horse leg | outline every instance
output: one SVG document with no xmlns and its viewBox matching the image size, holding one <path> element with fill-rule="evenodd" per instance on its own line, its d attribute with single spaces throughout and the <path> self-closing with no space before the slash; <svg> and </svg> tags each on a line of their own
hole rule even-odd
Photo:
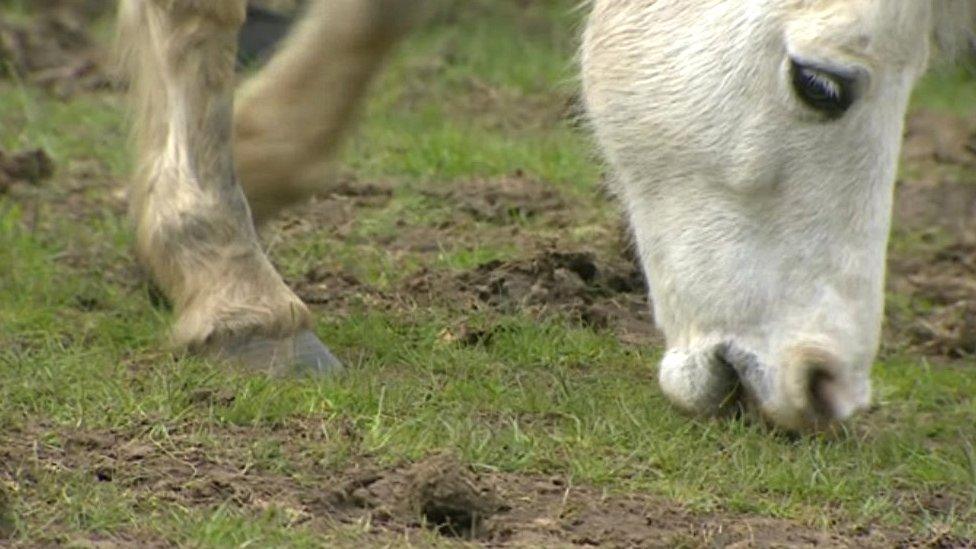
<svg viewBox="0 0 976 549">
<path fill-rule="evenodd" d="M 282 208 L 305 198 L 329 178 L 331 160 L 363 97 L 368 85 L 392 47 L 417 17 L 423 0 L 317 0 L 309 6 L 308 13 L 263 70 L 244 85 L 239 93 L 235 115 L 235 146 L 238 171 L 255 220 L 260 223 Z"/>
<path fill-rule="evenodd" d="M 245 0 L 123 0 L 120 9 L 120 49 L 127 57 L 135 103 L 136 171 L 133 179 L 130 204 L 136 227 L 136 249 L 140 258 L 175 308 L 174 343 L 189 350 L 240 362 L 272 372 L 326 373 L 340 369 L 339 363 L 312 333 L 310 311 L 280 278 L 259 245 L 245 198 L 235 178 L 232 149 L 233 86 L 237 32 L 245 17 Z"/>
</svg>

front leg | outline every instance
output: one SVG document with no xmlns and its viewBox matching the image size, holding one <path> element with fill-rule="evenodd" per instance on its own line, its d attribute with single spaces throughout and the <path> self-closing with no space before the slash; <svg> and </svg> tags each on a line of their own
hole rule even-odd
<svg viewBox="0 0 976 549">
<path fill-rule="evenodd" d="M 174 306 L 176 317 L 173 335 L 176 344 L 196 352 L 236 360 L 265 370 L 327 373 L 340 369 L 339 363 L 312 333 L 310 311 L 284 283 L 260 247 L 244 196 L 235 178 L 231 145 L 236 37 L 245 15 L 245 0 L 124 0 L 120 9 L 120 47 L 127 54 L 136 109 L 135 131 L 138 150 L 130 204 L 136 227 L 136 246 L 139 257 Z"/>
</svg>

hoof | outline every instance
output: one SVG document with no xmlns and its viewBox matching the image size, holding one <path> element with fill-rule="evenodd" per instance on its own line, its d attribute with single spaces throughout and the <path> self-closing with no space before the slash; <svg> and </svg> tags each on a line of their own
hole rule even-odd
<svg viewBox="0 0 976 549">
<path fill-rule="evenodd" d="M 340 362 L 318 338 L 308 329 L 295 335 L 281 339 L 255 338 L 227 346 L 219 354 L 220 358 L 242 364 L 252 369 L 275 375 L 292 376 L 326 376 L 340 373 L 345 369 Z"/>
</svg>

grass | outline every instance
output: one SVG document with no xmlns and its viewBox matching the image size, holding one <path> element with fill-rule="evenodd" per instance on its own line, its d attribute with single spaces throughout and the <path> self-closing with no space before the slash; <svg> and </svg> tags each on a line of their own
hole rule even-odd
<svg viewBox="0 0 976 549">
<path fill-rule="evenodd" d="M 43 146 L 61 168 L 51 186 L 0 197 L 0 484 L 10 495 L 17 544 L 153 539 L 183 545 L 354 545 L 370 539 L 367 525 L 342 525 L 323 532 L 303 524 L 291 508 L 272 504 L 261 510 L 227 501 L 191 506 L 100 476 L 96 458 L 106 448 L 85 446 L 86 437 L 116 437 L 120 444 L 149 444 L 167 454 L 221 456 L 269 478 L 282 478 L 313 491 L 316 475 L 367 458 L 386 466 L 450 450 L 481 469 L 561 476 L 615 493 L 652 493 L 705 513 L 736 513 L 783 518 L 818 527 L 876 525 L 976 537 L 976 361 L 934 361 L 911 355 L 888 357 L 874 369 L 878 408 L 836 439 L 782 437 L 746 420 L 713 421 L 684 418 L 668 406 L 653 380 L 660 349 L 628 346 L 606 331 L 586 329 L 557 318 L 539 320 L 526 314 L 483 315 L 449 307 L 402 310 L 354 306 L 340 312 L 318 311 L 318 331 L 353 368 L 347 377 L 322 381 L 272 380 L 161 351 L 169 314 L 154 308 L 128 254 L 131 243 L 123 208 L 111 194 L 128 169 L 118 97 L 86 94 L 61 102 L 21 83 L 0 83 L 0 144 L 6 149 Z M 552 2 L 519 9 L 506 4 L 451 24 L 435 24 L 409 41 L 377 88 L 360 129 L 344 156 L 344 169 L 360 180 L 393 180 L 398 186 L 388 204 L 362 211 L 347 240 L 314 228 L 273 246 L 275 260 L 292 279 L 317 264 L 354 269 L 368 282 L 391 288 L 411 269 L 466 270 L 488 259 L 519 257 L 525 250 L 493 238 L 479 238 L 479 225 L 467 227 L 474 235 L 434 255 L 389 252 L 370 243 L 373 237 L 396 234 L 401 220 L 409 226 L 435 226 L 449 218 L 451 203 L 421 192 L 433 185 L 522 172 L 582 201 L 578 229 L 559 236 L 572 243 L 601 242 L 616 222 L 614 207 L 599 196 L 600 167 L 584 132 L 550 110 L 525 110 L 524 105 L 548 105 L 572 97 L 572 23 L 577 19 Z M 917 105 L 976 112 L 969 80 L 940 74 L 922 86 Z M 492 326 L 492 340 L 467 347 L 442 341 L 443 329 L 461 321 Z M 554 230 L 529 219 L 519 229 L 546 238 Z M 432 535 L 410 543 L 448 543 Z M 282 445 L 291 428 L 305 434 Z M 505 119 L 505 109 L 522 115 Z M 937 496 L 949 505 L 929 504 Z"/>
</svg>

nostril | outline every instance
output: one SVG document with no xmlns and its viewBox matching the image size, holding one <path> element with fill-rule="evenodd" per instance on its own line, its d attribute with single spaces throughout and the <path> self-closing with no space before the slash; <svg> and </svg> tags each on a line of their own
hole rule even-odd
<svg viewBox="0 0 976 549">
<path fill-rule="evenodd" d="M 810 369 L 808 383 L 810 405 L 814 413 L 822 419 L 831 420 L 838 418 L 841 414 L 839 408 L 841 398 L 839 385 L 834 375 L 823 367 L 815 367 Z"/>
<path fill-rule="evenodd" d="M 817 347 L 800 348 L 795 356 L 794 395 L 793 400 L 799 411 L 807 415 L 814 424 L 844 421 L 856 410 L 857 405 L 847 384 L 849 378 L 844 375 L 845 369 L 839 359 L 832 353 Z"/>
</svg>

